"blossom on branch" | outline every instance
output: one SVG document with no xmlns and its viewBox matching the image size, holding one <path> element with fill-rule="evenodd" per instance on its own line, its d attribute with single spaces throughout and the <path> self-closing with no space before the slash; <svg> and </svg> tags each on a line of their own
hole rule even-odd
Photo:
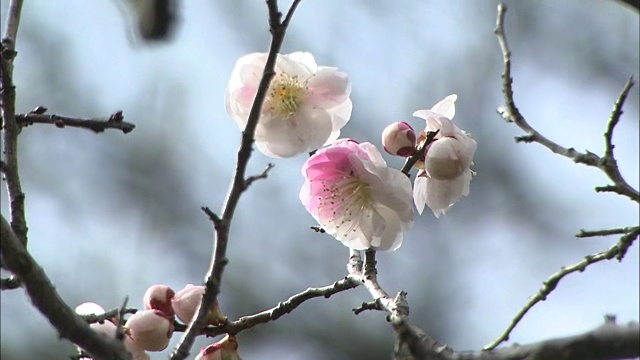
<svg viewBox="0 0 640 360">
<path fill-rule="evenodd" d="M 271 157 L 290 157 L 315 150 L 339 138 L 341 128 L 346 124 L 351 115 L 352 105 L 350 98 L 351 84 L 347 75 L 333 67 L 318 66 L 310 53 L 297 52 L 287 55 L 277 55 L 274 75 L 261 111 L 255 134 L 256 147 L 264 154 Z M 245 128 L 254 101 L 267 59 L 267 53 L 253 53 L 240 58 L 235 65 L 225 93 L 225 108 L 241 129 Z"/>
<path fill-rule="evenodd" d="M 129 336 L 137 346 L 145 350 L 152 351 L 161 351 L 167 347 L 174 330 L 173 317 L 169 317 L 161 311 L 157 310 L 141 310 L 132 315 L 126 322 L 124 326 L 125 333 Z"/>
<path fill-rule="evenodd" d="M 143 298 L 144 308 L 147 310 L 153 309 L 162 311 L 164 313 L 169 316 L 174 316 L 174 311 L 172 307 L 171 301 L 175 295 L 175 293 L 173 289 L 166 285 L 162 285 L 156 284 L 149 287 L 145 293 Z"/>
<path fill-rule="evenodd" d="M 424 149 L 424 158 L 415 165 L 420 168 L 414 183 L 414 201 L 419 213 L 423 212 L 425 204 L 431 209 L 436 217 L 446 214 L 451 207 L 464 196 L 468 195 L 472 173 L 470 169 L 477 144 L 467 133 L 462 130 L 451 120 L 455 114 L 455 105 L 456 95 L 450 95 L 429 110 L 418 110 L 412 115 L 425 119 L 427 124 L 425 130 L 420 135 L 418 141 L 419 147 L 426 139 L 427 132 L 437 132 L 433 142 Z"/>
<path fill-rule="evenodd" d="M 378 150 L 370 143 L 358 143 L 349 139 L 340 139 L 330 146 L 319 150 L 307 160 L 301 169 L 305 180 L 300 193 L 300 198 L 307 210 L 315 218 L 325 231 L 350 248 L 358 250 L 371 249 L 384 251 L 397 249 L 401 245 L 404 231 L 413 225 L 413 212 L 410 179 L 398 170 L 388 167 Z"/>
</svg>

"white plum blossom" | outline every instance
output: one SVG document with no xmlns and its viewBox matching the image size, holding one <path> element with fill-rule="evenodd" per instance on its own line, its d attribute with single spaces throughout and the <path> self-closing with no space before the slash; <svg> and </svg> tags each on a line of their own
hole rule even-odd
<svg viewBox="0 0 640 360">
<path fill-rule="evenodd" d="M 395 122 L 386 127 L 383 131 L 382 136 L 382 143 L 384 149 L 388 154 L 406 157 L 410 156 L 415 152 L 416 138 L 414 130 L 407 122 Z"/>
<path fill-rule="evenodd" d="M 352 104 L 350 98 L 351 84 L 347 75 L 333 67 L 318 66 L 310 53 L 296 52 L 286 55 L 278 54 L 275 66 L 275 75 L 272 80 L 261 111 L 255 134 L 256 147 L 264 154 L 271 157 L 290 157 L 315 150 L 339 138 L 341 128 L 345 125 L 351 116 Z M 225 93 L 225 108 L 241 129 L 245 128 L 267 59 L 267 53 L 253 53 L 239 58 L 234 68 Z"/>
<path fill-rule="evenodd" d="M 330 146 L 319 150 L 305 162 L 302 168 L 302 173 L 305 178 L 300 194 L 301 201 L 326 232 L 350 248 L 358 250 L 369 249 L 384 251 L 397 249 L 401 245 L 404 231 L 413 225 L 413 214 L 411 184 L 407 176 L 396 169 L 388 167 L 378 150 L 370 143 L 359 144 L 353 140 L 341 139 Z"/>
<path fill-rule="evenodd" d="M 477 144 L 467 133 L 462 130 L 451 120 L 455 114 L 455 105 L 456 95 L 449 95 L 429 110 L 418 110 L 412 115 L 425 119 L 427 124 L 418 141 L 419 145 L 425 141 L 427 132 L 439 131 L 433 141 L 425 148 L 424 159 L 416 165 L 420 168 L 414 184 L 414 200 L 417 210 L 421 214 L 426 204 L 433 212 L 436 217 L 446 214 L 451 207 L 464 196 L 468 195 L 472 173 L 470 169 Z"/>
</svg>

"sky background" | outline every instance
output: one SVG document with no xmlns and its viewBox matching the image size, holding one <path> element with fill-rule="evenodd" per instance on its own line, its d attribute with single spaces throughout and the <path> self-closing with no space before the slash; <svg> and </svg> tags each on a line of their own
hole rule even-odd
<svg viewBox="0 0 640 360">
<path fill-rule="evenodd" d="M 24 129 L 20 138 L 21 171 L 29 226 L 29 248 L 71 307 L 89 300 L 114 309 L 129 295 L 131 306 L 141 307 L 143 293 L 151 284 L 164 283 L 178 290 L 188 283 L 201 283 L 210 261 L 213 229 L 199 207 L 221 208 L 232 174 L 241 132 L 223 109 L 224 89 L 236 60 L 247 53 L 268 51 L 269 37 L 265 2 L 256 0 L 186 1 L 179 8 L 180 24 L 170 42 L 148 45 L 134 35 L 131 15 L 122 1 L 57 1 L 35 0 L 25 2 L 18 40 L 14 80 L 18 92 L 17 110 L 23 114 L 42 104 L 55 114 L 103 118 L 120 109 L 136 129 L 128 135 L 113 131 L 97 135 L 81 129 L 36 125 Z M 437 220 L 429 210 L 417 218 L 399 250 L 378 255 L 379 280 L 387 292 L 407 291 L 412 320 L 431 336 L 457 350 L 479 349 L 495 338 L 549 275 L 617 242 L 617 237 L 574 239 L 578 230 L 637 225 L 638 205 L 618 195 L 594 193 L 594 187 L 609 184 L 605 174 L 556 155 L 537 144 L 515 144 L 512 137 L 523 134 L 515 125 L 505 123 L 494 110 L 502 103 L 501 84 L 502 58 L 494 33 L 497 1 L 373 1 L 303 0 L 293 19 L 281 52 L 310 51 L 319 65 L 336 66 L 352 78 L 353 114 L 342 135 L 380 145 L 380 132 L 392 121 L 407 121 L 419 130 L 425 124 L 410 114 L 430 107 L 449 94 L 458 93 L 455 122 L 478 141 L 470 195 L 460 201 L 446 217 Z M 628 77 L 639 73 L 638 13 L 608 0 L 507 1 L 506 29 L 512 50 L 515 102 L 533 127 L 562 145 L 601 154 L 604 148 L 603 134 L 612 106 Z M 234 222 L 220 301 L 223 312 L 232 319 L 266 309 L 310 286 L 325 286 L 345 276 L 348 251 L 340 242 L 308 229 L 315 224 L 298 199 L 304 156 L 273 160 L 254 151 L 248 173 L 259 173 L 270 161 L 276 165 L 267 180 L 255 183 L 242 197 Z M 313 299 L 274 323 L 258 326 L 239 335 L 240 354 L 247 359 L 388 359 L 393 346 L 392 331 L 380 312 L 351 313 L 352 309 L 371 297 L 360 287 L 325 299 Z M 639 308 L 638 244 L 634 244 L 622 263 L 611 261 L 590 266 L 584 273 L 567 276 L 545 302 L 538 304 L 511 334 L 512 343 L 525 343 L 588 331 L 602 323 L 605 314 L 616 314 L 620 322 L 637 321 Z M 73 350 L 29 303 L 22 289 L 1 292 L 1 353 L 3 359 L 67 359 Z M 638 87 L 633 87 L 613 139 L 620 170 L 630 184 L 639 188 Z M 176 335 L 167 351 L 152 354 L 153 359 L 165 359 L 180 336 Z M 8 217 L 8 204 L 3 190 L 1 213 Z M 403 159 L 386 157 L 390 165 L 400 168 Z M 199 338 L 194 350 L 217 340 Z M 2 28 L 8 0 L 1 0 Z"/>
</svg>

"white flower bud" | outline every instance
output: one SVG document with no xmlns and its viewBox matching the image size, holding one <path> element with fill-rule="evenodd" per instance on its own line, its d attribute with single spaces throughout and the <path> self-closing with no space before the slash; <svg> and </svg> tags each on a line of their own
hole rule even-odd
<svg viewBox="0 0 640 360">
<path fill-rule="evenodd" d="M 416 140 L 416 135 L 412 127 L 407 122 L 395 122 L 385 128 L 382 133 L 382 143 L 384 149 L 388 154 L 406 157 L 411 156 L 415 150 Z"/>
</svg>

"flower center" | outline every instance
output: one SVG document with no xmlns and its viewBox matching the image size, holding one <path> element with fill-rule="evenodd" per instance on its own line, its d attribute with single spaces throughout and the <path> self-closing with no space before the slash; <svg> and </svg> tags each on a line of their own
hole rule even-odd
<svg viewBox="0 0 640 360">
<path fill-rule="evenodd" d="M 286 118 L 295 113 L 303 103 L 307 90 L 306 82 L 303 83 L 299 81 L 298 76 L 291 76 L 288 74 L 283 72 L 278 74 L 276 78 L 273 79 L 270 91 L 268 95 L 268 106 L 271 111 L 275 112 L 275 114 Z"/>
<path fill-rule="evenodd" d="M 325 219 L 323 226 L 331 224 L 335 227 L 335 236 L 342 237 L 347 237 L 350 232 L 355 231 L 359 220 L 365 210 L 370 209 L 373 203 L 370 185 L 351 173 L 351 176 L 346 176 L 341 180 L 329 186 L 325 186 L 323 191 L 326 195 L 320 200 L 320 207 L 319 212 L 324 214 Z"/>
</svg>

